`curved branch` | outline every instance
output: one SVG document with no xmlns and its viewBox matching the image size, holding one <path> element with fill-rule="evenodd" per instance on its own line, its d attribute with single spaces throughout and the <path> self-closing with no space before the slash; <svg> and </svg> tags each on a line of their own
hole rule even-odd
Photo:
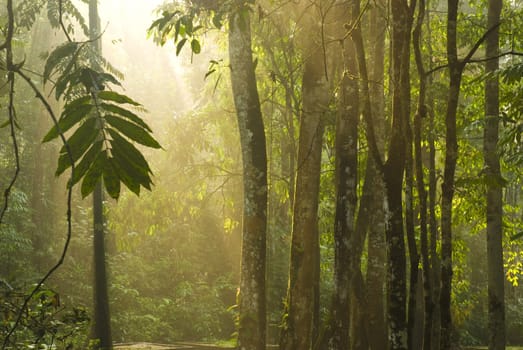
<svg viewBox="0 0 523 350">
<path fill-rule="evenodd" d="M 6 349 L 10 338 L 19 325 L 26 309 L 27 309 L 29 303 L 34 296 L 40 289 L 47 279 L 63 264 L 70 242 L 72 234 L 72 222 L 71 218 L 72 198 L 72 186 L 68 185 L 67 204 L 67 231 L 66 240 L 59 259 L 40 280 L 28 296 L 24 299 L 24 303 L 18 313 L 16 320 L 3 341 L 2 350 Z M 71 150 L 71 149 L 58 123 L 58 120 L 51 107 L 43 95 L 29 77 L 24 74 L 19 68 L 15 71 L 20 77 L 24 79 L 34 92 L 36 96 L 42 103 L 52 119 L 58 131 L 59 136 L 63 143 L 71 165 L 71 169 L 70 182 L 74 177 L 75 168 Z"/>
</svg>

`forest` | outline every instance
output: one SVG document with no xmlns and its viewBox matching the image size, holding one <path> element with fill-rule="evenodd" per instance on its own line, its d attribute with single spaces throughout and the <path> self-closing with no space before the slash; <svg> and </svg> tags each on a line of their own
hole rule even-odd
<svg viewBox="0 0 523 350">
<path fill-rule="evenodd" d="M 171 344 L 168 350 L 189 342 L 215 349 L 268 350 L 374 350 L 523 349 L 523 124 L 523 1 L 517 0 L 21 0 L 0 1 L 0 349 L 126 349 L 133 344 Z"/>
</svg>

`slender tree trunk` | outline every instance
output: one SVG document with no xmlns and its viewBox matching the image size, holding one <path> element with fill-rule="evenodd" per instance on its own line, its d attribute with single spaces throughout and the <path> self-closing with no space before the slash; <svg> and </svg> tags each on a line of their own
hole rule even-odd
<svg viewBox="0 0 523 350">
<path fill-rule="evenodd" d="M 409 77 L 409 65 L 410 31 L 412 20 L 408 2 L 403 0 L 392 0 L 391 4 L 392 24 L 392 39 L 391 43 L 392 67 L 391 85 L 392 89 L 392 129 L 387 161 L 385 164 L 384 175 L 387 199 L 388 221 L 386 234 L 388 251 L 388 290 L 389 294 L 388 313 L 390 349 L 394 350 L 407 349 L 406 290 L 406 255 L 404 237 L 402 192 L 406 150 L 405 141 L 409 118 L 410 90 Z"/>
<path fill-rule="evenodd" d="M 112 349 L 112 341 L 110 321 L 110 314 L 107 277 L 105 249 L 105 234 L 104 236 L 105 221 L 103 213 L 103 190 L 99 183 L 93 194 L 93 210 L 94 232 L 94 272 L 95 276 L 94 291 L 94 331 L 93 338 L 99 340 L 98 348 L 103 350 Z"/>
<path fill-rule="evenodd" d="M 419 263 L 420 259 L 415 236 L 414 209 L 414 170 L 413 147 L 413 138 L 411 128 L 407 126 L 407 136 L 405 178 L 406 176 L 405 187 L 405 220 L 407 239 L 409 254 L 409 285 L 407 317 L 408 345 L 408 349 L 417 349 L 415 329 L 418 323 L 417 314 L 418 293 Z"/>
<path fill-rule="evenodd" d="M 367 171 L 373 180 L 371 184 L 372 190 L 369 212 L 368 249 L 368 262 L 366 280 L 367 299 L 373 302 L 368 303 L 369 335 L 370 350 L 382 350 L 387 348 L 388 341 L 387 336 L 387 329 L 385 319 L 386 241 L 385 243 L 384 186 L 382 175 L 373 157 L 369 153 L 367 165 Z M 370 15 L 371 20 L 370 27 L 371 42 L 374 42 L 373 53 L 370 58 L 372 62 L 370 77 L 371 84 L 370 89 L 370 95 L 372 99 L 372 110 L 373 122 L 375 126 L 377 146 L 382 150 L 385 143 L 385 118 L 384 83 L 386 16 L 386 1 L 378 0 L 372 9 Z"/>
<path fill-rule="evenodd" d="M 427 137 L 428 141 L 429 153 L 428 206 L 428 215 L 429 233 L 430 239 L 429 243 L 430 265 L 432 269 L 431 280 L 433 288 L 432 300 L 433 310 L 431 337 L 431 349 L 440 349 L 440 328 L 441 324 L 440 309 L 441 270 L 441 262 L 437 250 L 437 243 L 439 239 L 439 229 L 436 214 L 437 192 L 436 161 L 436 153 L 435 140 L 436 136 L 434 114 L 434 98 L 429 93 L 427 101 L 428 107 L 426 111 L 428 115 L 429 125 L 429 131 Z M 430 12 L 426 12 L 427 22 L 427 30 L 428 56 L 432 58 L 433 52 L 431 44 L 432 38 L 432 32 L 430 28 Z M 432 82 L 432 78 L 430 75 L 427 79 L 427 85 L 430 86 Z M 427 8 L 430 8 L 430 0 L 427 0 Z M 431 60 L 428 67 L 432 68 Z"/>
<path fill-rule="evenodd" d="M 334 251 L 335 255 L 334 268 L 334 296 L 332 308 L 332 330 L 331 349 L 349 349 L 350 303 L 351 276 L 354 272 L 352 261 L 354 252 L 350 243 L 354 238 L 355 216 L 357 201 L 357 175 L 358 157 L 357 150 L 359 108 L 358 103 L 358 83 L 356 79 L 357 73 L 357 64 L 352 39 L 345 40 L 343 50 L 344 72 L 342 80 L 341 100 L 336 127 L 336 143 L 335 147 L 336 157 L 336 204 L 334 238 Z"/>
<path fill-rule="evenodd" d="M 448 92 L 447 107 L 445 122 L 446 126 L 446 135 L 445 164 L 442 188 L 441 221 L 441 292 L 440 297 L 441 319 L 441 330 L 440 349 L 445 350 L 450 349 L 452 345 L 451 293 L 452 287 L 452 203 L 454 192 L 454 180 L 456 165 L 458 154 L 458 148 L 456 132 L 456 118 L 459 98 L 462 68 L 462 63 L 458 61 L 457 52 L 457 26 L 458 0 L 448 0 L 447 43 L 447 53 L 450 79 Z"/>
<path fill-rule="evenodd" d="M 505 349 L 504 271 L 503 266 L 503 254 L 502 239 L 503 235 L 502 224 L 502 177 L 497 149 L 499 136 L 499 83 L 497 77 L 491 76 L 486 80 L 485 91 L 485 107 L 484 152 L 485 174 L 487 190 L 487 201 L 486 210 L 487 232 L 488 292 L 489 350 L 500 350 Z M 486 74 L 494 72 L 499 68 L 499 61 L 496 57 L 499 53 L 499 26 L 486 38 L 486 56 L 491 59 L 486 62 Z M 490 0 L 488 8 L 488 28 L 498 26 L 502 7 L 502 0 Z"/>
<path fill-rule="evenodd" d="M 422 273 L 424 304 L 423 349 L 430 350 L 432 345 L 432 336 L 433 301 L 431 269 L 428 241 L 427 210 L 427 192 L 425 184 L 422 157 L 422 120 L 426 120 L 427 115 L 426 100 L 426 79 L 421 50 L 422 27 L 425 15 L 425 0 L 419 0 L 418 15 L 416 25 L 413 34 L 413 41 L 415 57 L 419 80 L 419 90 L 418 105 L 414 120 L 414 138 L 415 160 L 415 168 L 419 201 L 419 213 L 421 252 L 422 264 L 423 268 Z"/>
<path fill-rule="evenodd" d="M 290 350 L 301 349 L 305 350 L 311 348 L 312 336 L 312 313 L 314 300 L 313 289 L 313 282 L 315 247 L 314 241 L 318 231 L 318 205 L 323 129 L 323 117 L 329 101 L 328 86 L 324 72 L 324 61 L 320 51 L 316 49 L 305 63 L 302 92 L 303 100 L 303 109 L 301 117 L 298 151 L 297 173 L 292 235 L 288 301 L 288 312 L 286 324 L 282 336 L 282 349 Z"/>
<path fill-rule="evenodd" d="M 112 349 L 112 340 L 110 320 L 110 314 L 106 265 L 105 232 L 105 220 L 103 212 L 103 190 L 102 181 L 100 179 L 93 192 L 93 224 L 94 232 L 93 236 L 94 244 L 94 312 L 94 318 L 93 337 L 99 341 L 98 348 L 103 350 Z M 98 54 L 101 54 L 101 39 L 98 37 L 100 32 L 98 9 L 97 4 L 97 0 L 90 0 L 89 5 L 89 15 L 90 37 L 92 41 L 93 50 Z"/>
<path fill-rule="evenodd" d="M 265 350 L 266 342 L 266 296 L 265 292 L 267 203 L 267 160 L 265 135 L 257 88 L 252 55 L 250 23 L 248 11 L 238 11 L 230 14 L 229 41 L 229 55 L 231 67 L 231 81 L 241 141 L 243 169 L 243 184 L 244 196 L 241 271 L 239 301 L 239 318 L 238 345 L 239 349 L 254 350 Z"/>
</svg>

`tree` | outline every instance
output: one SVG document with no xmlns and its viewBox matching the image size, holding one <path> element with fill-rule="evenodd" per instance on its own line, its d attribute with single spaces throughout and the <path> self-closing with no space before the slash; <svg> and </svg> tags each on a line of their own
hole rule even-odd
<svg viewBox="0 0 523 350">
<path fill-rule="evenodd" d="M 286 350 L 311 348 L 313 342 L 312 335 L 314 300 L 314 288 L 315 264 L 319 263 L 317 259 L 318 225 L 318 207 L 321 161 L 322 142 L 324 129 L 324 119 L 330 99 L 326 70 L 327 62 L 318 44 L 310 41 L 305 44 L 305 52 L 309 54 L 305 59 L 302 82 L 302 111 L 300 117 L 300 126 L 298 146 L 296 181 L 291 242 L 291 254 L 287 303 L 287 308 L 282 333 L 281 348 Z M 311 29 L 316 28 L 316 13 L 318 4 L 315 4 L 305 12 L 306 34 L 313 33 Z"/>
<path fill-rule="evenodd" d="M 504 268 L 503 255 L 502 190 L 503 180 L 501 174 L 498 151 L 499 129 L 499 83 L 496 76 L 488 76 L 485 85 L 485 120 L 483 149 L 484 157 L 484 168 L 487 191 L 486 198 L 487 246 L 488 284 L 489 350 L 498 350 L 505 349 L 505 333 Z M 486 40 L 486 74 L 493 74 L 499 67 L 499 25 L 502 6 L 502 0 L 489 0 L 488 5 L 488 14 L 487 29 L 493 28 Z"/>
<path fill-rule="evenodd" d="M 229 56 L 231 67 L 231 82 L 238 123 L 242 153 L 243 171 L 243 206 L 242 249 L 239 303 L 238 345 L 240 349 L 250 349 L 265 350 L 266 334 L 266 308 L 265 281 L 266 249 L 267 201 L 267 163 L 265 134 L 257 88 L 251 47 L 250 10 L 248 3 L 244 1 L 238 1 L 235 8 L 229 15 Z"/>
<path fill-rule="evenodd" d="M 93 332 L 92 337 L 99 342 L 95 346 L 101 350 L 112 349 L 112 338 L 110 316 L 110 311 L 108 289 L 108 278 L 106 268 L 105 227 L 105 220 L 103 210 L 103 190 L 102 179 L 98 179 L 93 194 L 93 228 L 94 284 L 93 288 L 94 296 L 94 309 Z M 92 42 L 93 52 L 98 55 L 101 55 L 100 22 L 98 12 L 97 0 L 90 0 L 89 5 L 89 35 Z M 93 63 L 97 61 L 93 59 Z"/>
<path fill-rule="evenodd" d="M 334 225 L 334 295 L 331 310 L 331 328 L 332 336 L 330 342 L 331 349 L 345 349 L 350 348 L 349 335 L 350 329 L 351 305 L 354 311 L 360 303 L 356 300 L 351 300 L 352 293 L 351 278 L 355 279 L 356 269 L 360 271 L 359 261 L 357 257 L 355 224 L 356 220 L 358 172 L 358 128 L 359 110 L 358 81 L 354 78 L 358 76 L 357 62 L 352 37 L 342 40 L 343 72 L 339 110 L 337 114 L 335 143 L 336 169 L 335 181 L 336 185 L 336 207 Z M 354 333 L 353 336 L 360 338 L 362 334 Z M 351 13 L 349 9 L 343 13 Z M 354 320 L 356 324 L 361 323 Z"/>
</svg>

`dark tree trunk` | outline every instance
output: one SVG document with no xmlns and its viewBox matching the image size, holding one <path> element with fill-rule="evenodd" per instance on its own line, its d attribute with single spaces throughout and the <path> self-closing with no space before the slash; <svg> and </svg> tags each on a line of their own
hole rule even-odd
<svg viewBox="0 0 523 350">
<path fill-rule="evenodd" d="M 502 222 L 502 177 L 498 152 L 499 128 L 499 82 L 497 77 L 491 76 L 486 80 L 485 91 L 485 118 L 484 141 L 483 149 L 484 153 L 485 175 L 487 190 L 486 200 L 487 244 L 488 287 L 489 350 L 500 350 L 505 349 L 505 328 L 504 283 L 503 253 L 502 240 L 503 235 Z M 489 59 L 486 64 L 486 74 L 493 73 L 500 67 L 497 56 L 499 52 L 499 25 L 502 6 L 502 0 L 490 0 L 488 8 L 488 28 L 497 27 L 489 35 L 486 40 L 486 55 Z"/>
<path fill-rule="evenodd" d="M 336 205 L 334 235 L 334 250 L 335 254 L 334 269 L 334 296 L 332 308 L 332 322 L 331 327 L 332 331 L 331 348 L 340 350 L 349 348 L 350 305 L 349 301 L 351 292 L 351 279 L 354 272 L 354 247 L 350 244 L 354 240 L 355 216 L 357 201 L 357 175 L 358 157 L 357 150 L 359 108 L 358 99 L 358 82 L 355 78 L 357 74 L 357 64 L 352 39 L 344 41 L 343 56 L 344 74 L 342 80 L 341 100 L 336 127 L 336 143 L 335 147 L 336 161 Z"/>
<path fill-rule="evenodd" d="M 424 174 L 422 158 L 422 120 L 427 120 L 426 95 L 426 89 L 427 81 L 421 51 L 421 39 L 422 35 L 421 31 L 425 15 L 425 0 L 420 0 L 417 20 L 413 35 L 413 40 L 416 64 L 419 78 L 419 90 L 418 105 L 414 120 L 414 139 L 415 161 L 415 169 L 418 195 L 419 199 L 419 223 L 420 227 L 421 255 L 423 269 L 422 274 L 424 303 L 423 340 L 423 350 L 430 350 L 432 345 L 432 336 L 433 300 L 431 268 L 428 242 L 427 207 L 427 192 L 424 179 Z"/>
<path fill-rule="evenodd" d="M 229 28 L 229 55 L 231 67 L 231 83 L 236 110 L 241 143 L 243 168 L 243 188 L 244 194 L 242 251 L 239 302 L 239 318 L 238 345 L 240 349 L 257 350 L 265 350 L 266 338 L 266 296 L 265 292 L 267 203 L 267 160 L 265 134 L 255 76 L 252 53 L 250 23 L 247 11 L 243 12 L 238 11 L 230 15 Z"/>
<path fill-rule="evenodd" d="M 387 348 L 388 340 L 385 319 L 386 244 L 385 240 L 384 189 L 383 178 L 377 163 L 369 153 L 366 172 L 372 179 L 371 184 L 372 192 L 370 201 L 368 239 L 368 262 L 366 280 L 367 299 L 373 301 L 367 305 L 368 319 L 369 345 L 371 350 L 382 350 Z M 370 36 L 374 44 L 371 59 L 372 63 L 369 81 L 374 82 L 370 88 L 370 95 L 372 99 L 372 110 L 373 122 L 375 126 L 377 146 L 382 150 L 385 144 L 385 122 L 384 79 L 385 56 L 386 1 L 378 0 L 371 11 Z"/>
<path fill-rule="evenodd" d="M 315 251 L 318 228 L 318 206 L 324 113 L 327 109 L 329 99 L 328 86 L 324 72 L 324 61 L 320 51 L 315 50 L 305 63 L 302 92 L 303 100 L 303 108 L 300 125 L 296 186 L 294 207 L 288 301 L 288 313 L 281 340 L 282 349 L 290 350 L 299 349 L 310 349 L 312 340 L 312 322 L 314 302 L 314 273 Z"/>
<path fill-rule="evenodd" d="M 93 338 L 98 340 L 97 348 L 103 350 L 112 349 L 112 341 L 110 319 L 110 313 L 108 291 L 108 282 L 106 267 L 105 230 L 105 221 L 103 213 L 103 191 L 102 180 L 100 180 L 96 186 L 93 193 L 93 226 L 94 232 L 93 237 L 94 243 L 94 313 Z M 90 38 L 92 42 L 93 49 L 97 54 L 101 54 L 101 39 L 99 38 L 100 28 L 100 22 L 98 13 L 97 0 L 90 0 L 89 5 L 89 16 Z"/>
<path fill-rule="evenodd" d="M 93 338 L 99 341 L 97 348 L 103 350 L 112 349 L 112 341 L 110 321 L 110 314 L 107 277 L 106 265 L 105 242 L 105 233 L 104 235 L 105 222 L 103 212 L 103 189 L 100 181 L 93 192 L 93 211 L 94 233 L 94 272 L 95 276 L 94 291 L 94 331 Z"/>
<path fill-rule="evenodd" d="M 446 126 L 446 135 L 445 164 L 442 187 L 441 222 L 441 292 L 440 296 L 441 320 L 441 330 L 440 349 L 445 350 L 450 349 L 452 344 L 451 294 L 452 286 L 452 203 L 454 192 L 454 179 L 458 152 L 458 148 L 456 132 L 456 117 L 459 98 L 462 69 L 462 63 L 458 61 L 457 52 L 457 26 L 458 0 L 448 0 L 447 45 L 447 54 L 450 80 L 449 84 L 446 116 L 445 120 Z"/>
<path fill-rule="evenodd" d="M 392 22 L 392 38 L 391 42 L 392 68 L 391 84 L 392 88 L 392 124 L 391 139 L 388 151 L 388 156 L 384 169 L 384 177 L 388 208 L 388 220 L 386 236 L 388 251 L 388 291 L 389 295 L 388 312 L 390 350 L 407 349 L 406 288 L 406 255 L 404 238 L 402 189 L 405 166 L 406 152 L 405 138 L 409 122 L 410 86 L 409 82 L 410 32 L 412 21 L 412 15 L 407 1 L 401 0 L 392 0 L 391 6 Z"/>
</svg>

